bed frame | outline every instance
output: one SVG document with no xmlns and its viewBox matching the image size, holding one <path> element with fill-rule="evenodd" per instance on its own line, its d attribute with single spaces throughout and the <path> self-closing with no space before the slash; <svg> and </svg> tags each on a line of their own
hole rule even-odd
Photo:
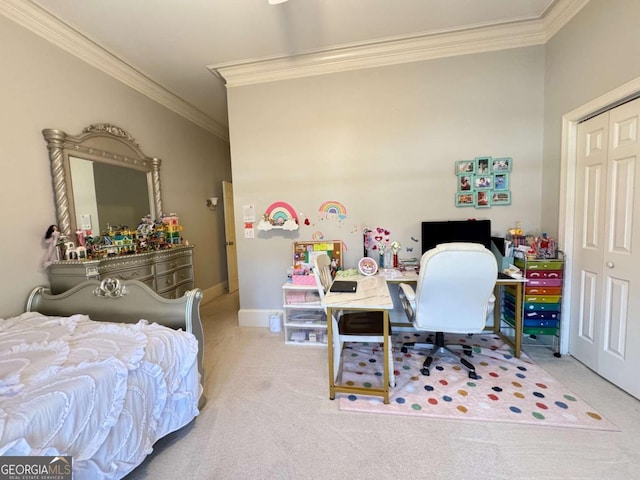
<svg viewBox="0 0 640 480">
<path fill-rule="evenodd" d="M 41 286 L 34 289 L 29 296 L 26 307 L 26 312 L 38 312 L 44 315 L 65 316 L 76 314 L 87 314 L 92 320 L 119 323 L 136 323 L 141 319 L 167 326 L 174 329 L 181 329 L 194 335 L 198 342 L 198 368 L 204 392 L 204 341 L 203 330 L 199 312 L 199 307 L 203 295 L 201 290 L 196 288 L 188 291 L 179 299 L 168 299 L 160 296 L 145 284 L 137 280 L 121 280 L 108 278 L 103 280 L 88 280 L 62 293 L 53 295 L 47 287 Z M 200 396 L 198 408 L 202 408 L 206 402 L 204 393 Z"/>
</svg>

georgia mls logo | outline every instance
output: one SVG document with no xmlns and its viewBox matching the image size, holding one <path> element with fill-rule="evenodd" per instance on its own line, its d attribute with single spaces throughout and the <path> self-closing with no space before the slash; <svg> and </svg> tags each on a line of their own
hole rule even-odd
<svg viewBox="0 0 640 480">
<path fill-rule="evenodd" d="M 72 476 L 72 457 L 68 456 L 13 456 L 9 457 L 0 457 L 0 480 L 61 480 L 71 480 Z"/>
</svg>

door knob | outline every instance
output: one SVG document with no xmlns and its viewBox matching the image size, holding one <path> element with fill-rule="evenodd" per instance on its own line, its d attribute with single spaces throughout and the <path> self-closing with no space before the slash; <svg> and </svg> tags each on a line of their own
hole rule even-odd
<svg viewBox="0 0 640 480">
<path fill-rule="evenodd" d="M 614 268 L 614 263 L 609 261 L 609 262 L 606 263 L 606 266 L 609 268 Z"/>
</svg>

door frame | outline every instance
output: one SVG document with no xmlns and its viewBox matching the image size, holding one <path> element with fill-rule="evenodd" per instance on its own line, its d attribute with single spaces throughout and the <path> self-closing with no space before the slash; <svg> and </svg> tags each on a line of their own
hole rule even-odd
<svg viewBox="0 0 640 480">
<path fill-rule="evenodd" d="M 222 181 L 223 202 L 224 210 L 225 251 L 227 266 L 227 293 L 233 293 L 239 289 L 239 283 L 237 259 L 237 244 L 235 232 L 235 208 L 233 200 L 233 184 L 229 181 Z M 233 236 L 230 241 L 229 235 Z"/>
<path fill-rule="evenodd" d="M 574 224 L 576 214 L 575 207 L 577 151 L 577 130 L 579 122 L 616 106 L 640 94 L 640 76 L 607 93 L 569 112 L 562 117 L 562 131 L 561 152 L 559 229 L 558 230 L 559 243 L 564 246 L 566 257 L 565 272 L 565 289 L 562 302 L 563 322 L 568 322 L 561 327 L 560 350 L 563 354 L 569 353 L 569 344 L 571 328 L 570 322 L 572 317 L 571 306 L 570 289 L 566 287 L 573 281 L 572 276 L 573 247 L 575 234 Z"/>
</svg>

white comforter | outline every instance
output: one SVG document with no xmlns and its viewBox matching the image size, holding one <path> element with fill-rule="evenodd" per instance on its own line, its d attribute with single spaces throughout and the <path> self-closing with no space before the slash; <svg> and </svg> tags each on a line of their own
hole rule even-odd
<svg viewBox="0 0 640 480">
<path fill-rule="evenodd" d="M 153 442 L 188 423 L 198 414 L 197 404 L 201 391 L 197 366 L 197 341 L 193 335 L 141 320 L 135 325 L 95 322 L 83 315 L 67 317 L 46 317 L 34 312 L 7 319 L 0 319 L 0 455 L 69 455 L 73 457 L 74 479 L 120 479 L 134 468 L 152 451 Z"/>
</svg>

